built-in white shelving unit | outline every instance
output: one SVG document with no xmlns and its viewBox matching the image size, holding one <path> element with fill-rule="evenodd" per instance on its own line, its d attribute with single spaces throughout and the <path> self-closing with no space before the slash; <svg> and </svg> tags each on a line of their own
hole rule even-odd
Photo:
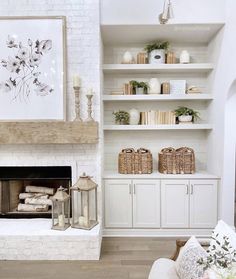
<svg viewBox="0 0 236 279">
<path fill-rule="evenodd" d="M 104 64 L 103 67 L 103 72 L 106 73 L 132 73 L 130 74 L 139 73 L 196 73 L 200 72 L 202 73 L 206 73 L 214 69 L 214 65 L 210 63 L 193 63 L 191 64 L 163 64 L 159 65 L 143 64 Z"/>
<path fill-rule="evenodd" d="M 183 124 L 177 125 L 178 124 L 174 125 L 104 125 L 103 128 L 105 130 L 127 131 L 129 130 L 136 131 L 155 130 L 210 130 L 212 129 L 212 125 L 208 124 Z"/>
<path fill-rule="evenodd" d="M 164 101 L 192 101 L 196 100 L 201 101 L 207 100 L 205 101 L 210 101 L 214 98 L 212 94 L 204 94 L 200 93 L 202 94 L 196 94 L 176 95 L 172 95 L 168 94 L 164 95 L 157 94 L 133 95 L 109 95 L 107 94 L 102 96 L 103 101 L 152 101 L 159 101 L 157 102 Z"/>
<path fill-rule="evenodd" d="M 217 53 L 218 35 L 224 24 L 220 23 L 204 23 L 200 24 L 137 25 L 106 25 L 101 27 L 103 43 L 103 64 L 102 68 L 103 76 L 103 112 L 104 157 L 105 221 L 105 235 L 122 235 L 122 229 L 126 229 L 128 235 L 143 235 L 139 229 L 147 228 L 144 234 L 149 234 L 148 228 L 155 229 L 155 234 L 162 235 L 172 229 L 173 234 L 178 234 L 176 229 L 185 229 L 194 234 L 193 229 L 199 229 L 199 232 L 213 227 L 217 218 L 217 188 L 219 177 L 213 174 L 208 170 L 209 160 L 213 160 L 212 154 L 209 154 L 208 147 L 211 143 L 215 124 L 212 112 L 214 105 L 214 77 L 217 66 Z M 201 119 L 192 124 L 158 125 L 115 125 L 113 111 L 123 110 L 128 111 L 133 108 L 143 111 L 155 110 L 166 111 L 173 110 L 180 106 L 187 106 L 200 112 Z M 191 64 L 163 64 L 159 65 L 143 64 L 121 64 L 122 58 L 125 51 L 129 51 L 136 57 L 140 53 L 148 42 L 168 40 L 172 49 L 178 58 L 181 51 L 187 49 L 191 55 Z M 179 95 L 160 95 L 156 94 L 144 95 L 114 95 L 110 93 L 121 91 L 123 84 L 131 80 L 147 81 L 156 76 L 162 82 L 170 80 L 186 80 L 187 84 L 201 88 L 202 93 Z M 196 158 L 196 174 L 182 175 L 162 174 L 158 173 L 158 153 L 162 148 L 170 146 L 175 147 L 187 146 L 194 149 Z M 153 155 L 153 173 L 148 175 L 122 175 L 118 173 L 118 153 L 125 148 L 132 148 L 137 149 L 141 147 L 149 149 Z M 205 211 L 209 212 L 208 216 L 199 215 L 200 209 L 192 207 L 197 198 L 204 200 L 213 196 L 212 204 L 203 202 L 206 206 Z M 182 200 L 176 204 L 164 205 L 163 198 L 167 200 L 175 194 Z M 174 218 L 170 220 L 165 212 L 169 207 L 173 207 Z M 174 208 L 181 208 L 186 201 L 186 207 L 180 214 Z M 150 207 L 147 211 L 143 210 L 149 202 L 149 197 L 151 200 Z M 175 193 L 171 186 L 176 184 L 179 190 Z M 120 204 L 124 202 L 124 210 L 120 213 Z M 152 222 L 146 222 L 149 216 L 153 216 Z M 156 204 L 161 205 L 162 209 L 156 208 Z M 117 197 L 121 197 L 123 201 L 117 201 Z M 154 217 L 153 210 L 157 210 Z M 190 211 L 186 214 L 186 208 Z M 196 196 L 192 195 L 196 191 Z"/>
</svg>

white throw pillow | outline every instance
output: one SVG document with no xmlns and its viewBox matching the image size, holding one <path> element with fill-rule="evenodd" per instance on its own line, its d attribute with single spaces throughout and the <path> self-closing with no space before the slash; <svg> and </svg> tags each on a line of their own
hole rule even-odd
<svg viewBox="0 0 236 279">
<path fill-rule="evenodd" d="M 176 261 L 176 269 L 178 274 L 181 279 L 198 279 L 202 277 L 204 273 L 203 268 L 202 266 L 197 263 L 198 260 L 202 258 L 206 258 L 207 257 L 207 253 L 194 236 L 187 241 L 187 242 L 180 252 L 180 253 Z"/>
<path fill-rule="evenodd" d="M 235 251 L 236 249 L 236 234 L 232 228 L 223 221 L 221 219 L 216 226 L 213 232 L 212 236 L 218 238 L 217 239 L 221 244 L 223 241 L 223 237 L 225 237 L 226 236 L 229 240 L 230 244 Z M 210 243 L 210 249 L 214 244 L 216 247 L 216 249 L 222 250 L 221 245 L 219 245 L 213 238 Z M 217 237 L 216 236 L 217 234 Z"/>
</svg>

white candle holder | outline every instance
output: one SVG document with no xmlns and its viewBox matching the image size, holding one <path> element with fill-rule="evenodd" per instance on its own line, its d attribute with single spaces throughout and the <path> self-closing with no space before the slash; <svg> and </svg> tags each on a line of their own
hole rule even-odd
<svg viewBox="0 0 236 279">
<path fill-rule="evenodd" d="M 74 120 L 75 121 L 82 122 L 82 120 L 80 114 L 80 88 L 81 87 L 77 86 L 72 87 L 74 88 L 75 100 L 75 112 L 76 116 Z"/>
<path fill-rule="evenodd" d="M 86 120 L 84 121 L 89 122 L 93 122 L 95 121 L 92 116 L 92 101 L 93 95 L 91 94 L 87 94 L 86 96 L 88 100 L 87 107 L 88 105 L 87 112 L 88 116 Z"/>
</svg>

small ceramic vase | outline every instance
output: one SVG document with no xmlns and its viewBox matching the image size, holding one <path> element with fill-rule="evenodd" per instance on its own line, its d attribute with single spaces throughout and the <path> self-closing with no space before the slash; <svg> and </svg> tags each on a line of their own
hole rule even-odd
<svg viewBox="0 0 236 279">
<path fill-rule="evenodd" d="M 159 80 L 160 79 L 155 78 L 151 78 L 149 82 L 149 87 L 148 94 L 160 94 L 161 92 L 161 84 Z"/>
<path fill-rule="evenodd" d="M 165 62 L 165 50 L 163 49 L 158 49 L 151 51 L 149 54 L 149 64 L 164 64 Z"/>
<path fill-rule="evenodd" d="M 132 109 L 129 111 L 130 119 L 129 121 L 130 125 L 138 125 L 140 120 L 140 113 L 139 111 L 135 109 Z"/>
<path fill-rule="evenodd" d="M 123 60 L 122 63 L 127 64 L 131 64 L 133 62 L 133 58 L 132 54 L 128 51 L 126 51 L 123 56 Z"/>
<path fill-rule="evenodd" d="M 180 55 L 180 64 L 186 64 L 190 63 L 190 55 L 188 51 L 187 50 L 183 50 Z"/>
</svg>

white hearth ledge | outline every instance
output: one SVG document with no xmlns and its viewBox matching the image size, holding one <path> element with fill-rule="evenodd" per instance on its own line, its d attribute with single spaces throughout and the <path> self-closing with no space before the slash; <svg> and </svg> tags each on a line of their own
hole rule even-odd
<svg viewBox="0 0 236 279">
<path fill-rule="evenodd" d="M 51 219 L 0 219 L 0 260 L 99 260 L 100 255 L 101 241 L 102 237 L 100 224 L 89 231 L 70 228 L 65 231 L 61 231 L 51 230 Z"/>
</svg>

